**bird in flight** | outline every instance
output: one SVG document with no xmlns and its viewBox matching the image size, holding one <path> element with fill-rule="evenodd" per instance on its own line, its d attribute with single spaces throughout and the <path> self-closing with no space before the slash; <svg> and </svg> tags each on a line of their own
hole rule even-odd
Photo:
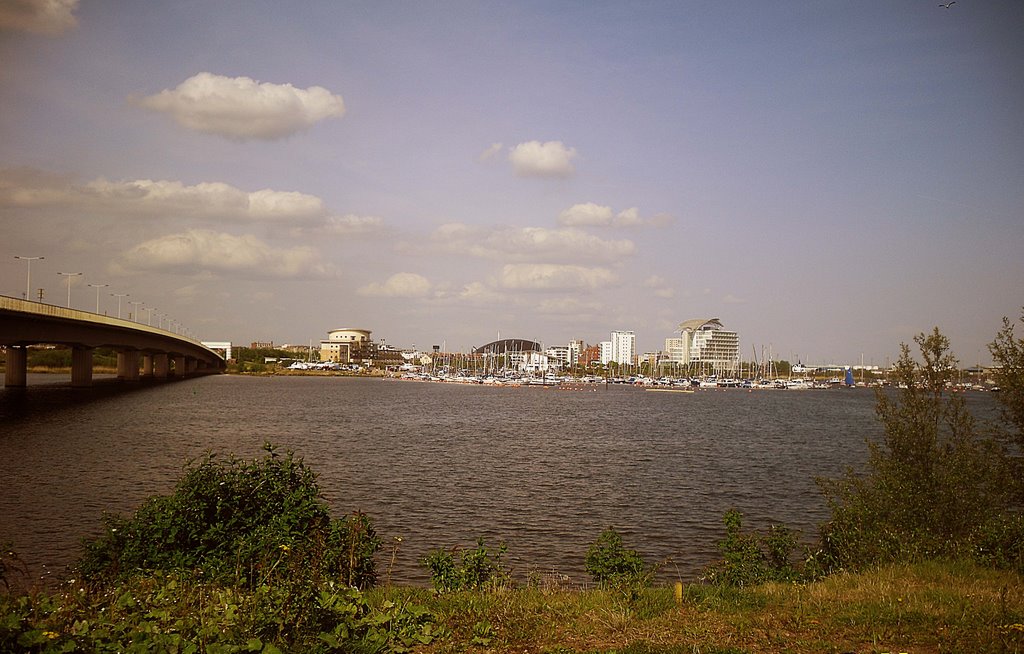
<svg viewBox="0 0 1024 654">
<path fill-rule="evenodd" d="M 955 0 L 950 1 L 950 2 L 943 4 L 940 3 L 939 6 L 948 9 L 954 4 L 956 4 Z"/>
</svg>

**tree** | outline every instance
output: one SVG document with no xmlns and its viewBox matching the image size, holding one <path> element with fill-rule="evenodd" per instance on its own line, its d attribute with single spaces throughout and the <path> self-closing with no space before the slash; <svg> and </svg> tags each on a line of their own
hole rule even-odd
<svg viewBox="0 0 1024 654">
<path fill-rule="evenodd" d="M 1019 455 L 1024 453 L 1024 339 L 1015 337 L 1013 324 L 1008 318 L 1003 317 L 1003 327 L 989 346 L 989 350 L 996 365 L 994 377 L 1000 390 L 998 397 L 1001 407 L 1001 416 L 1005 424 L 1007 440 L 1017 445 Z M 1024 308 L 1020 322 L 1024 325 Z"/>
<path fill-rule="evenodd" d="M 980 529 L 1005 513 L 1013 504 L 1014 476 L 1004 448 L 993 438 L 982 436 L 961 395 L 946 391 L 957 370 L 957 360 L 949 351 L 949 340 L 936 329 L 930 334 L 919 334 L 915 339 L 923 361 L 918 365 L 904 343 L 893 372 L 899 391 L 877 390 L 876 411 L 886 434 L 881 442 L 869 442 L 867 473 L 859 474 L 850 469 L 841 479 L 818 479 L 831 511 L 831 521 L 821 527 L 821 542 L 825 568 L 858 567 L 884 561 L 970 554 L 973 539 Z"/>
</svg>

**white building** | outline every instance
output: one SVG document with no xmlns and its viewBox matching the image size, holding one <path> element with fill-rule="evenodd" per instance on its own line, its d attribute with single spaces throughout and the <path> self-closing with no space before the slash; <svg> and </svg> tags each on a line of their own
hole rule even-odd
<svg viewBox="0 0 1024 654">
<path fill-rule="evenodd" d="M 585 347 L 583 340 L 571 340 L 568 345 L 568 353 L 569 351 L 568 364 L 571 366 L 575 366 L 579 364 L 581 355 Z"/>
<path fill-rule="evenodd" d="M 737 370 L 739 363 L 739 338 L 736 332 L 725 330 L 718 318 L 686 320 L 679 325 L 680 339 L 665 339 L 670 361 L 686 365 L 692 364 L 699 365 L 704 372 L 722 373 Z"/>
<path fill-rule="evenodd" d="M 611 334 L 611 361 L 624 365 L 631 365 L 635 363 L 635 356 L 636 352 L 635 341 L 635 335 L 633 331 L 613 331 Z"/>
<path fill-rule="evenodd" d="M 600 362 L 602 365 L 606 365 L 612 361 L 613 351 L 611 341 L 603 341 L 599 343 L 600 351 Z"/>
<path fill-rule="evenodd" d="M 342 328 L 328 332 L 328 339 L 320 342 L 320 361 L 324 362 L 329 361 L 340 363 L 349 363 L 362 357 L 372 345 L 370 338 L 371 331 L 357 328 Z"/>
</svg>

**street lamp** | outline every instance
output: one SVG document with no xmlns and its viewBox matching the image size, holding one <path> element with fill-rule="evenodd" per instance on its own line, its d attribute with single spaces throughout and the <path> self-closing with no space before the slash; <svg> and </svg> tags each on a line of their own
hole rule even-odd
<svg viewBox="0 0 1024 654">
<path fill-rule="evenodd" d="M 141 322 L 138 315 L 138 305 L 143 304 L 143 302 L 141 301 L 130 301 L 129 304 L 135 305 L 135 311 L 134 313 L 136 322 Z"/>
<path fill-rule="evenodd" d="M 118 298 L 118 318 L 121 319 L 121 299 L 130 295 L 126 293 L 122 294 L 112 293 L 110 295 Z"/>
<path fill-rule="evenodd" d="M 26 257 L 15 255 L 14 258 L 20 260 L 25 260 L 27 264 L 27 272 L 26 293 L 25 297 L 26 301 L 30 300 L 31 292 L 31 283 L 30 279 L 31 277 L 31 261 L 44 259 L 45 257 L 41 256 L 33 257 Z"/>
<path fill-rule="evenodd" d="M 151 321 L 153 313 L 155 308 L 151 307 L 148 307 L 144 309 L 148 312 L 147 317 L 147 325 L 151 327 Z"/>
<path fill-rule="evenodd" d="M 100 288 L 104 288 L 109 286 L 109 284 L 87 284 L 91 287 L 96 288 L 96 306 L 95 313 L 99 314 L 100 308 Z"/>
<path fill-rule="evenodd" d="M 63 275 L 67 277 L 68 286 L 67 295 L 67 308 L 70 308 L 71 290 L 71 285 L 72 277 L 80 276 L 84 273 L 80 272 L 58 272 L 57 275 Z"/>
</svg>

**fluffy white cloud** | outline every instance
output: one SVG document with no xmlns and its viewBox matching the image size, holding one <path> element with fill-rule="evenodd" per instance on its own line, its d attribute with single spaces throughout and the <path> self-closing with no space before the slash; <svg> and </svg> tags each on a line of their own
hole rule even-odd
<svg viewBox="0 0 1024 654">
<path fill-rule="evenodd" d="M 205 182 L 189 186 L 178 181 L 145 179 L 122 181 L 96 180 L 83 184 L 40 171 L 22 170 L 0 170 L 0 205 L 31 208 L 60 207 L 74 207 L 77 211 L 88 210 L 106 215 L 119 215 L 185 219 L 192 218 L 217 218 L 244 221 L 303 223 L 326 219 L 327 211 L 321 198 L 304 193 L 266 189 L 248 192 L 220 182 Z"/>
<path fill-rule="evenodd" d="M 550 141 L 542 143 L 538 141 L 529 141 L 517 145 L 510 149 L 508 158 L 516 175 L 527 177 L 544 177 L 565 178 L 570 176 L 575 172 L 571 161 L 577 154 L 575 148 L 567 147 L 560 141 Z"/>
<path fill-rule="evenodd" d="M 583 226 L 606 225 L 611 224 L 613 216 L 613 211 L 610 207 L 598 205 L 589 201 L 588 203 L 576 204 L 560 213 L 558 220 L 560 224 L 568 226 Z"/>
<path fill-rule="evenodd" d="M 418 298 L 426 296 L 432 287 L 428 279 L 418 274 L 403 272 L 392 275 L 383 283 L 372 283 L 359 289 L 357 293 L 364 296 L 394 298 Z"/>
<path fill-rule="evenodd" d="M 3 0 L 0 4 L 0 29 L 20 31 L 51 36 L 59 35 L 77 26 L 77 20 L 73 14 L 78 5 L 78 0 Z"/>
<path fill-rule="evenodd" d="M 205 230 L 191 230 L 183 233 L 171 234 L 144 242 L 121 255 L 114 264 L 116 272 L 151 271 L 186 274 L 218 273 L 249 278 L 268 278 L 293 279 L 330 277 L 335 272 L 331 266 L 321 263 L 316 251 L 308 247 L 295 247 L 287 249 L 276 249 L 252 235 L 237 236 Z"/>
<path fill-rule="evenodd" d="M 542 264 L 506 264 L 500 273 L 499 284 L 502 288 L 510 290 L 547 291 L 594 290 L 612 285 L 617 281 L 617 277 L 611 270 L 600 267 L 588 267 L 572 265 Z"/>
<path fill-rule="evenodd" d="M 638 208 L 634 207 L 628 208 L 616 213 L 609 207 L 589 202 L 577 204 L 561 212 L 558 218 L 559 223 L 566 226 L 610 226 L 623 227 L 664 226 L 672 222 L 672 218 L 667 214 L 659 214 L 647 219 L 641 217 Z"/>
<path fill-rule="evenodd" d="M 492 228 L 472 227 L 457 222 L 440 226 L 433 234 L 431 240 L 436 246 L 450 252 L 501 261 L 536 262 L 547 261 L 616 263 L 635 254 L 636 247 L 633 241 L 604 239 L 573 228 L 552 229 L 540 227 L 520 227 Z"/>
<path fill-rule="evenodd" d="M 283 138 L 304 130 L 324 119 L 344 116 L 345 107 L 342 97 L 318 86 L 300 89 L 288 84 L 262 83 L 247 77 L 232 78 L 203 72 L 185 80 L 174 89 L 166 89 L 157 94 L 135 99 L 139 106 L 168 114 L 184 127 L 201 132 L 216 134 L 234 140 L 264 139 L 269 140 Z"/>
</svg>

